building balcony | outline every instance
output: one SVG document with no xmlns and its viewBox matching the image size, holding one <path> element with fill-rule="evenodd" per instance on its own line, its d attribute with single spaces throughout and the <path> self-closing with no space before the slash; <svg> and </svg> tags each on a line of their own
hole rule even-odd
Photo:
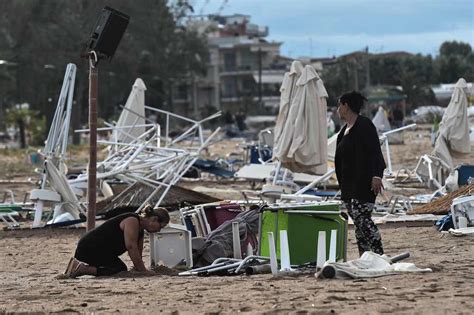
<svg viewBox="0 0 474 315">
<path fill-rule="evenodd" d="M 254 65 L 219 65 L 219 72 L 221 76 L 245 75 L 251 75 L 259 71 L 258 66 Z M 273 64 L 269 65 L 262 65 L 262 72 L 266 72 L 283 73 L 287 70 L 285 65 L 277 64 Z"/>
<path fill-rule="evenodd" d="M 279 106 L 280 96 L 273 95 L 271 96 L 262 96 L 262 100 L 265 106 L 268 107 L 272 107 Z M 243 101 L 243 97 L 231 96 L 222 96 L 221 98 L 221 102 L 226 103 L 235 103 Z M 259 100 L 258 96 L 255 96 L 252 98 L 253 102 L 258 102 Z"/>
<path fill-rule="evenodd" d="M 246 75 L 253 74 L 251 73 L 255 70 L 254 68 L 253 70 L 251 66 L 226 66 L 221 65 L 219 68 L 220 75 L 226 76 L 241 75 Z"/>
<path fill-rule="evenodd" d="M 185 104 L 190 103 L 190 100 L 187 98 L 177 98 L 173 97 L 172 100 L 174 104 Z"/>
</svg>

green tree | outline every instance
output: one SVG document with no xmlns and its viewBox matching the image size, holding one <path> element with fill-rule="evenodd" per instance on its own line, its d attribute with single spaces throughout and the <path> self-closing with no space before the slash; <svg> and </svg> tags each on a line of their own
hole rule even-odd
<svg viewBox="0 0 474 315">
<path fill-rule="evenodd" d="M 352 67 L 351 63 L 345 60 L 340 61 L 326 68 L 322 71 L 321 76 L 329 95 L 328 102 L 328 106 L 337 106 L 337 97 L 343 93 L 354 89 L 353 82 L 354 81 Z"/>
<path fill-rule="evenodd" d="M 439 52 L 441 56 L 462 56 L 466 57 L 470 55 L 472 52 L 472 47 L 467 43 L 460 42 L 454 41 L 446 41 L 448 42 L 443 42 L 440 47 Z"/>
<path fill-rule="evenodd" d="M 431 56 L 423 56 L 420 54 L 405 57 L 400 60 L 400 70 L 397 77 L 398 85 L 402 86 L 404 92 L 407 96 L 409 104 L 416 105 L 420 105 L 434 102 L 433 101 L 433 94 L 429 92 L 430 90 L 431 79 L 434 74 L 432 60 Z"/>
<path fill-rule="evenodd" d="M 42 1 L 37 0 L 0 1 L 0 53 L 4 54 L 0 58 L 16 62 L 18 66 L 16 74 L 18 85 L 15 98 L 11 103 L 27 102 L 31 104 L 31 108 L 45 114 L 51 122 L 67 63 L 75 63 L 78 67 L 76 83 L 73 128 L 78 128 L 80 123 L 86 121 L 88 104 L 88 61 L 80 58 L 80 53 L 84 51 L 91 31 L 102 8 L 107 5 L 127 14 L 131 17 L 129 25 L 115 54 L 112 61 L 101 61 L 99 67 L 99 115 L 106 119 L 120 111 L 119 104 L 124 104 L 135 79 L 141 76 L 147 86 L 147 104 L 162 107 L 164 102 L 169 99 L 170 87 L 176 78 L 189 77 L 189 73 L 198 74 L 202 72 L 207 52 L 205 41 L 195 33 L 188 31 L 182 27 L 183 21 L 192 8 L 184 0 L 168 4 L 167 0 L 144 0 L 140 1 L 114 0 L 71 0 L 67 1 L 55 0 Z"/>
<path fill-rule="evenodd" d="M 401 57 L 397 56 L 383 55 L 373 55 L 370 59 L 370 68 L 371 84 L 392 85 L 398 85 L 400 76 L 401 68 Z"/>
<path fill-rule="evenodd" d="M 35 111 L 28 108 L 25 108 L 20 105 L 17 105 L 10 108 L 6 111 L 5 120 L 7 124 L 13 125 L 17 127 L 19 132 L 20 148 L 26 148 L 28 144 L 37 145 L 44 145 L 45 129 L 45 117 L 39 114 L 38 111 Z M 30 143 L 27 142 L 27 137 L 30 141 Z"/>
<path fill-rule="evenodd" d="M 461 77 L 465 78 L 468 81 L 474 81 L 474 53 L 472 52 L 472 48 L 469 44 L 455 41 L 451 42 L 447 41 L 440 46 L 439 55 L 436 59 L 436 65 L 438 73 L 436 83 L 454 83 Z"/>
<path fill-rule="evenodd" d="M 436 102 L 434 95 L 431 89 L 431 84 L 442 83 L 455 83 L 461 76 L 470 81 L 474 81 L 474 54 L 469 43 L 455 42 L 444 42 L 440 47 L 440 54 L 434 58 L 430 55 L 424 56 L 420 54 L 399 53 L 387 54 L 373 54 L 369 55 L 371 85 L 392 85 L 401 86 L 408 98 L 407 102 L 413 105 L 432 104 Z M 366 85 L 366 79 L 364 65 L 365 54 L 358 52 L 338 58 L 336 62 L 324 68 L 321 74 L 329 95 L 328 106 L 335 106 L 337 96 L 344 92 L 355 89 L 355 84 L 359 90 Z"/>
</svg>

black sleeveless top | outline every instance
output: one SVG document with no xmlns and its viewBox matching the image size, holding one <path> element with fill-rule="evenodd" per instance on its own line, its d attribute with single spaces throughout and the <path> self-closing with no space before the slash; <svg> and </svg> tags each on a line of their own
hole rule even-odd
<svg viewBox="0 0 474 315">
<path fill-rule="evenodd" d="M 119 256 L 126 252 L 126 249 L 124 236 L 124 232 L 120 227 L 120 223 L 125 219 L 129 217 L 134 217 L 140 220 L 138 214 L 134 213 L 124 213 L 108 220 L 103 224 L 88 232 L 83 236 L 81 238 L 78 244 L 78 248 L 81 247 L 81 250 L 93 251 L 99 253 Z M 139 239 L 143 238 L 144 230 L 139 230 Z"/>
</svg>

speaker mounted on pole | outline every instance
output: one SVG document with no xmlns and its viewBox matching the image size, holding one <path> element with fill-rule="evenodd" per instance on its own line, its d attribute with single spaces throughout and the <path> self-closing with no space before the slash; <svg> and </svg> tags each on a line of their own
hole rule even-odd
<svg viewBox="0 0 474 315">
<path fill-rule="evenodd" d="M 107 59 L 111 60 L 119 44 L 128 25 L 130 18 L 129 16 L 121 12 L 107 6 L 105 6 L 102 10 L 94 28 L 92 32 L 86 49 L 87 53 L 94 50 L 100 59 Z"/>
</svg>

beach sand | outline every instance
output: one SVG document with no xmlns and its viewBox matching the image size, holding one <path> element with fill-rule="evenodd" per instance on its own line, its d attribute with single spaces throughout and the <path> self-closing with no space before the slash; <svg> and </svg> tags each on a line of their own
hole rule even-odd
<svg viewBox="0 0 474 315">
<path fill-rule="evenodd" d="M 341 313 L 424 313 L 428 314 L 461 313 L 470 314 L 474 308 L 474 294 L 472 290 L 474 263 L 474 237 L 459 238 L 437 232 L 433 227 L 413 228 L 396 228 L 384 227 L 382 233 L 386 253 L 392 256 L 408 250 L 413 256 L 406 261 L 414 262 L 418 267 L 434 269 L 432 273 L 398 275 L 362 280 L 320 280 L 309 275 L 292 278 L 275 279 L 270 275 L 219 277 L 184 277 L 164 275 L 141 276 L 133 274 L 102 278 L 84 277 L 76 279 L 62 279 L 59 275 L 63 272 L 83 229 L 0 231 L 0 286 L 2 290 L 0 297 L 0 313 L 19 312 L 65 312 L 110 313 L 114 312 L 137 313 L 170 313 L 209 314 L 245 312 L 254 313 Z M 355 259 L 357 255 L 353 230 L 349 230 L 348 259 Z M 149 246 L 145 244 L 145 262 L 149 265 Z M 130 267 L 132 263 L 125 253 L 123 258 Z"/>
</svg>

